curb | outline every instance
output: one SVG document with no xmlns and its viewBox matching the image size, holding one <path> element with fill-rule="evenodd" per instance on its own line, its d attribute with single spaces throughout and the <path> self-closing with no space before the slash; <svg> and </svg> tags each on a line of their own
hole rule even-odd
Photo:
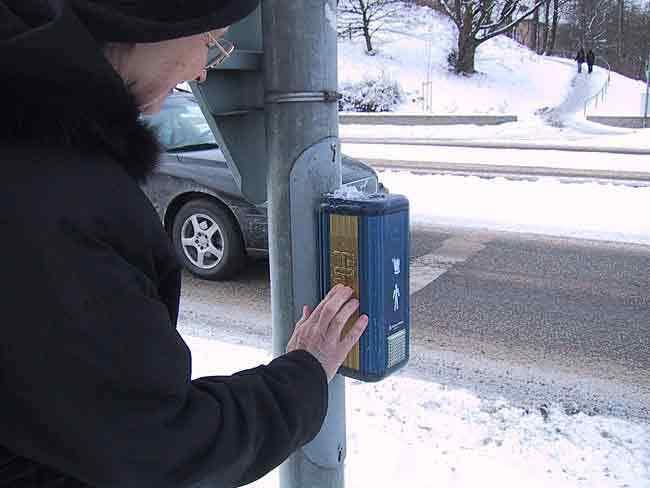
<svg viewBox="0 0 650 488">
<path fill-rule="evenodd" d="M 392 169 L 430 173 L 454 174 L 458 175 L 488 177 L 509 177 L 518 179 L 544 177 L 552 177 L 574 179 L 583 179 L 614 182 L 622 182 L 634 186 L 650 186 L 650 173 L 621 171 L 587 170 L 563 168 L 528 167 L 501 165 L 425 162 L 415 161 L 399 161 L 362 158 L 364 162 L 376 169 Z"/>
<path fill-rule="evenodd" d="M 650 148 L 633 148 L 610 146 L 612 147 L 594 146 L 571 146 L 556 144 L 505 143 L 485 141 L 467 140 L 431 139 L 421 139 L 411 138 L 407 139 L 389 138 L 384 139 L 362 138 L 341 138 L 341 142 L 345 144 L 389 145 L 423 146 L 446 147 L 459 147 L 493 149 L 539 150 L 552 150 L 570 152 L 580 152 L 603 153 L 638 155 L 650 155 Z"/>
</svg>

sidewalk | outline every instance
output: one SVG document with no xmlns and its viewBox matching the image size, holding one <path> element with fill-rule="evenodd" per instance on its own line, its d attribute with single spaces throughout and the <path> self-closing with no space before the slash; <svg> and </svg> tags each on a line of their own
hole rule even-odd
<svg viewBox="0 0 650 488">
<path fill-rule="evenodd" d="M 650 147 L 635 147 L 619 146 L 607 144 L 597 144 L 593 142 L 586 143 L 582 141 L 570 141 L 562 143 L 539 142 L 527 141 L 517 142 L 498 140 L 482 139 L 420 138 L 393 138 L 342 137 L 340 141 L 344 144 L 370 144 L 393 145 L 457 147 L 497 149 L 534 150 L 551 150 L 571 152 L 581 152 L 641 155 L 650 155 Z"/>
<path fill-rule="evenodd" d="M 454 126 L 395 126 L 345 125 L 341 126 L 341 138 L 343 143 L 427 146 L 468 147 L 497 149 L 548 150 L 650 155 L 650 129 L 632 129 L 607 126 L 585 120 L 582 116 L 568 117 L 554 125 L 547 123 L 542 116 L 530 116 L 517 122 L 493 126 L 458 125 Z"/>
<path fill-rule="evenodd" d="M 650 152 L 646 153 L 579 152 L 560 150 L 543 150 L 536 147 L 525 147 L 527 149 L 483 147 L 464 147 L 459 145 L 365 144 L 355 144 L 345 143 L 342 148 L 346 155 L 362 160 L 377 168 L 411 170 L 438 173 L 445 173 L 531 176 L 536 177 L 542 176 L 650 182 Z"/>
<path fill-rule="evenodd" d="M 414 377 L 413 367 L 380 383 L 370 385 L 348 379 L 346 407 L 347 425 L 346 486 L 353 488 L 406 486 L 416 488 L 438 487 L 531 488 L 586 488 L 645 487 L 650 479 L 649 451 L 650 427 L 644 423 L 584 413 L 578 404 L 571 411 L 554 404 L 523 407 L 506 401 L 480 398 L 470 391 L 450 388 L 436 382 Z M 244 346 L 184 335 L 192 352 L 193 376 L 228 374 L 266 362 L 271 358 L 263 351 Z M 274 488 L 278 486 L 278 470 L 249 486 L 257 488 Z"/>
</svg>

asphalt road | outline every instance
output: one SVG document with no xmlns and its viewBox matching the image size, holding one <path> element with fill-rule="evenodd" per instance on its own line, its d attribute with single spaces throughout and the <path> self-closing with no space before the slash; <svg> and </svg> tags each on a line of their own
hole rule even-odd
<svg viewBox="0 0 650 488">
<path fill-rule="evenodd" d="M 411 364 L 402 373 L 457 387 L 469 388 L 488 398 L 504 397 L 519 404 L 536 408 L 545 403 L 559 403 L 572 412 L 600 413 L 650 420 L 650 247 L 513 234 L 434 228 L 413 228 L 412 233 L 411 287 L 413 352 Z M 185 275 L 180 325 L 184 333 L 270 348 L 270 295 L 267 262 L 260 260 L 250 262 L 243 274 L 235 280 L 223 283 L 204 282 Z"/>
</svg>

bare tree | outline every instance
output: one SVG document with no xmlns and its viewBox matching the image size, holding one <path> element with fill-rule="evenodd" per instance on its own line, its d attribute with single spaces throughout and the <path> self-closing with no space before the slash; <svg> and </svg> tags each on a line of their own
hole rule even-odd
<svg viewBox="0 0 650 488">
<path fill-rule="evenodd" d="M 539 42 L 539 10 L 541 9 L 536 9 L 532 16 L 532 21 L 530 25 L 530 46 L 529 44 L 530 49 L 534 51 L 534 52 L 538 52 Z"/>
<path fill-rule="evenodd" d="M 542 54 L 546 53 L 547 48 L 549 40 L 549 36 L 550 26 L 549 28 L 550 18 L 551 0 L 546 0 L 544 6 L 544 15 L 543 34 L 542 41 L 538 49 L 538 53 Z"/>
<path fill-rule="evenodd" d="M 553 14 L 551 23 L 550 34 L 548 41 L 545 45 L 544 49 L 545 55 L 552 55 L 554 51 L 557 37 L 557 32 L 559 20 L 560 10 L 560 0 L 553 0 Z"/>
<path fill-rule="evenodd" d="M 398 0 L 338 0 L 339 20 L 339 35 L 352 38 L 363 36 L 365 39 L 367 53 L 373 54 L 374 50 L 372 42 L 372 37 L 378 30 L 382 28 L 385 20 L 392 15 L 396 14 L 401 2 Z"/>
<path fill-rule="evenodd" d="M 623 28 L 624 22 L 625 4 L 624 0 L 617 0 L 617 35 L 616 39 L 617 43 L 616 51 L 617 57 L 619 59 L 623 57 L 623 49 L 624 43 Z"/>
<path fill-rule="evenodd" d="M 570 14 L 570 19 L 574 24 L 576 31 L 576 40 L 580 45 L 591 48 L 598 48 L 603 49 L 607 47 L 608 41 L 608 23 L 613 4 L 612 0 L 576 0 L 573 4 L 573 8 Z"/>
<path fill-rule="evenodd" d="M 546 0 L 535 0 L 531 7 L 526 7 L 522 0 L 440 0 L 445 11 L 458 28 L 458 49 L 455 69 L 457 73 L 470 74 L 475 73 L 475 55 L 477 47 L 484 42 L 510 30 L 523 20 L 535 13 Z"/>
<path fill-rule="evenodd" d="M 592 0 L 558 0 L 559 18 L 563 20 L 557 25 L 555 42 L 552 26 L 547 53 L 555 52 L 566 56 L 573 52 L 580 43 L 584 43 L 586 47 L 593 47 L 599 61 L 607 60 L 613 70 L 626 76 L 638 79 L 645 79 L 643 68 L 650 52 L 650 2 L 633 0 L 610 0 L 603 2 Z"/>
</svg>

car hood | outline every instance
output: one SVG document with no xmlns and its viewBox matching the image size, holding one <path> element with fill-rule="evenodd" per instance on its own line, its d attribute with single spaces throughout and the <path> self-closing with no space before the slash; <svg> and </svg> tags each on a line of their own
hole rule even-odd
<svg viewBox="0 0 650 488">
<path fill-rule="evenodd" d="M 225 164 L 226 161 L 221 149 L 215 148 L 217 149 L 212 149 L 193 151 L 185 151 L 173 153 L 182 159 L 188 159 L 208 161 L 216 162 Z"/>
<path fill-rule="evenodd" d="M 344 184 L 355 182 L 364 179 L 372 177 L 376 177 L 376 173 L 372 168 L 360 161 L 344 155 L 342 158 L 342 179 Z"/>
<path fill-rule="evenodd" d="M 342 162 L 342 178 L 343 184 L 347 184 L 372 177 L 376 177 L 375 171 L 367 165 L 357 160 L 343 155 Z M 210 161 L 225 165 L 226 163 L 225 157 L 220 149 L 212 149 L 208 150 L 181 152 L 175 154 L 182 159 L 188 159 Z"/>
</svg>

